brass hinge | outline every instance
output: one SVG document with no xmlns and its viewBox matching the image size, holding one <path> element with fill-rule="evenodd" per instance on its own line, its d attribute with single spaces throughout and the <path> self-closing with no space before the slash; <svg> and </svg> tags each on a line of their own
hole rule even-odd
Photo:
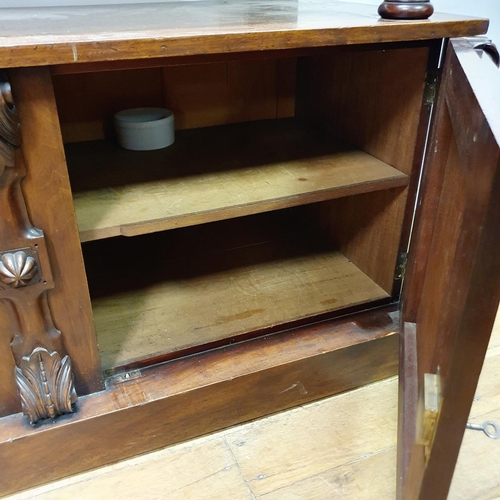
<svg viewBox="0 0 500 500">
<path fill-rule="evenodd" d="M 408 255 L 406 251 L 398 253 L 395 272 L 395 280 L 402 280 L 405 274 L 407 262 Z"/>
<path fill-rule="evenodd" d="M 441 388 L 440 375 L 434 374 L 424 373 L 423 396 L 419 400 L 419 411 L 417 421 L 417 440 L 418 444 L 423 445 L 424 449 L 425 463 L 427 464 L 429 459 L 442 405 Z"/>
<path fill-rule="evenodd" d="M 426 79 L 424 91 L 424 105 L 430 106 L 434 104 L 436 95 L 437 87 L 437 75 L 428 72 Z"/>
</svg>

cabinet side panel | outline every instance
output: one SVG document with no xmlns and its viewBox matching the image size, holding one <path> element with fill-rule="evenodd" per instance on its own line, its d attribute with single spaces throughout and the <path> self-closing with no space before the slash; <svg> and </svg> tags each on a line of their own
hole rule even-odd
<svg viewBox="0 0 500 500">
<path fill-rule="evenodd" d="M 89 295 L 67 171 L 52 84 L 48 69 L 44 68 L 11 70 L 10 77 L 20 119 L 23 142 L 23 151 L 27 174 L 22 184 L 28 211 L 34 225 L 44 231 L 55 286 L 48 295 L 48 303 L 57 329 L 61 331 L 63 344 L 73 363 L 73 370 L 77 392 L 84 394 L 102 389 L 102 379 Z"/>
<path fill-rule="evenodd" d="M 338 50 L 328 54 L 299 59 L 297 103 L 297 115 L 309 117 L 327 124 L 333 136 L 338 136 L 386 163 L 411 176 L 410 189 L 397 195 L 383 192 L 360 196 L 347 200 L 339 200 L 326 205 L 321 215 L 323 226 L 329 228 L 330 236 L 346 256 L 390 294 L 393 290 L 397 253 L 405 250 L 413 212 L 411 205 L 417 186 L 425 139 L 428 112 L 423 103 L 423 93 L 432 47 Z"/>
<path fill-rule="evenodd" d="M 319 205 L 320 220 L 320 226 L 334 246 L 341 249 L 344 254 L 358 267 L 389 294 L 391 294 L 394 280 L 394 273 L 408 188 L 394 188 L 392 189 L 332 200 Z"/>
<path fill-rule="evenodd" d="M 299 90 L 297 96 L 297 115 L 311 117 L 327 121 L 333 133 L 359 148 L 409 175 L 413 170 L 415 150 L 420 120 L 420 113 L 429 55 L 429 47 L 395 49 L 334 51 L 330 54 L 299 59 Z"/>
</svg>

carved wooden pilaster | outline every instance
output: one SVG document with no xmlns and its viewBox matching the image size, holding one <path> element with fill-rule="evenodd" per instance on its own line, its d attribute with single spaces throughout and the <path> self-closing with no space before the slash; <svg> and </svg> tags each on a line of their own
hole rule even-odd
<svg viewBox="0 0 500 500">
<path fill-rule="evenodd" d="M 428 19 L 433 13 L 434 9 L 429 0 L 389 0 L 381 3 L 378 9 L 378 13 L 382 18 L 389 19 L 411 20 L 414 19 Z"/>
<path fill-rule="evenodd" d="M 25 172 L 24 162 L 20 148 L 21 142 L 19 122 L 9 83 L 5 73 L 0 73 L 0 300 L 8 303 L 12 313 L 12 338 L 11 347 L 16 362 L 15 375 L 23 410 L 32 424 L 44 418 L 53 418 L 72 411 L 72 406 L 77 399 L 73 383 L 70 358 L 64 352 L 60 332 L 54 325 L 46 295 L 54 286 L 52 274 L 43 231 L 33 226 L 30 221 L 21 185 Z"/>
</svg>

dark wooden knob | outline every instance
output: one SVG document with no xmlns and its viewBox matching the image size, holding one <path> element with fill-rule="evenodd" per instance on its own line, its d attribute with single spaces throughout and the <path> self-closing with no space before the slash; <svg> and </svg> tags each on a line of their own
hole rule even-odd
<svg viewBox="0 0 500 500">
<path fill-rule="evenodd" d="M 400 19 L 404 20 L 421 19 L 426 19 L 432 15 L 434 9 L 429 0 L 393 0 L 384 2 L 378 7 L 378 12 L 381 17 L 387 19 Z"/>
</svg>

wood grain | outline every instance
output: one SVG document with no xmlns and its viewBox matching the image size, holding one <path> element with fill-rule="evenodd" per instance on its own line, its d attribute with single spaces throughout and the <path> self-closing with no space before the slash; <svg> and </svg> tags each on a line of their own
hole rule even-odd
<svg viewBox="0 0 500 500">
<path fill-rule="evenodd" d="M 294 100 L 293 83 L 295 79 L 294 59 L 287 63 L 278 58 L 265 57 L 257 60 L 242 59 L 210 64 L 198 64 L 179 66 L 168 66 L 162 69 L 165 105 L 174 112 L 176 129 L 186 129 L 282 117 L 290 117 L 294 115 Z"/>
<path fill-rule="evenodd" d="M 380 500 L 391 500 L 395 497 L 394 474 L 394 466 L 396 450 L 395 445 L 371 454 L 365 452 L 360 458 L 351 460 L 345 464 L 336 466 L 307 478 L 299 479 L 271 492 L 255 497 L 264 500 L 301 500 L 305 498 L 324 500 L 331 498 L 350 500 L 373 500 L 374 496 Z M 364 392 L 365 398 L 362 405 L 358 404 L 353 415 L 362 415 L 365 411 L 367 420 L 383 411 L 380 407 L 375 406 L 368 410 L 363 407 L 372 401 L 371 394 Z M 339 443 L 350 442 L 349 435 L 353 432 L 352 421 L 348 422 L 341 421 L 342 429 L 342 437 L 335 433 L 332 445 L 336 449 Z M 306 429 L 304 439 L 312 440 L 312 443 L 324 442 L 324 434 L 319 438 L 324 426 L 308 427 L 307 421 L 303 424 Z M 392 385 L 386 390 L 380 390 L 381 397 L 392 398 Z M 333 405 L 327 409 L 335 413 L 340 409 Z M 351 450 L 346 450 L 346 458 L 353 455 Z M 362 422 L 356 428 L 364 430 Z M 365 451 L 366 447 L 362 445 L 357 449 Z M 317 453 L 314 448 L 310 453 Z M 290 447 L 287 451 L 294 448 L 287 443 Z M 317 432 L 318 438 L 313 438 Z M 377 433 L 381 432 L 378 427 Z"/>
<path fill-rule="evenodd" d="M 449 500 L 464 500 L 469 498 L 480 499 L 497 498 L 500 494 L 500 480 L 498 474 L 498 465 L 500 458 L 500 448 L 497 441 L 490 440 L 481 432 L 467 430 L 464 436 L 452 481 L 449 496 Z M 497 314 L 497 318 L 488 349 L 468 421 L 479 424 L 489 420 L 498 423 L 500 418 L 500 315 Z"/>
<path fill-rule="evenodd" d="M 248 487 L 242 480 L 238 466 L 223 437 L 205 438 L 181 448 L 172 448 L 149 454 L 136 462 L 133 481 L 123 481 L 123 464 L 115 464 L 103 475 L 99 474 L 99 487 L 97 492 L 93 483 L 83 483 L 73 484 L 69 487 L 38 494 L 34 497 L 38 500 L 61 500 L 70 496 L 77 499 L 104 498 L 137 499 L 166 498 L 178 500 L 187 500 L 191 498 L 207 500 L 218 500 L 222 497 L 227 496 L 232 499 L 245 500 L 254 500 Z M 26 493 L 11 497 L 27 500 Z M 169 471 L 166 476 L 165 471 Z"/>
<path fill-rule="evenodd" d="M 301 243 L 295 240 L 275 240 L 214 253 L 205 239 L 193 236 L 193 240 L 204 241 L 206 255 L 184 256 L 192 250 L 178 251 L 183 258 L 169 259 L 168 241 L 159 237 L 148 241 L 148 260 L 141 265 L 126 269 L 121 258 L 114 258 L 120 250 L 131 256 L 139 254 L 144 246 L 139 240 L 136 251 L 123 246 L 95 249 L 92 264 L 101 259 L 98 269 L 88 263 L 92 285 L 94 319 L 103 369 L 109 369 L 200 345 L 234 337 L 337 310 L 388 298 L 388 294 L 360 271 L 341 254 L 324 247 Z M 148 262 L 156 262 L 150 269 Z"/>
<path fill-rule="evenodd" d="M 237 126 L 200 129 L 177 134 L 176 144 L 164 150 L 149 152 L 132 152 L 123 150 L 109 142 L 86 143 L 69 145 L 66 150 L 81 241 L 85 241 L 120 235 L 130 236 L 251 214 L 365 192 L 407 185 L 407 176 L 380 161 L 345 144 L 334 142 L 329 135 L 291 120 L 284 119 L 241 124 Z"/>
<path fill-rule="evenodd" d="M 383 449 L 393 448 L 392 455 L 395 459 L 396 429 L 396 399 L 394 395 L 394 384 L 387 381 L 376 396 L 370 392 L 368 387 L 360 389 L 365 395 L 367 405 L 376 417 L 372 419 L 366 417 L 365 411 L 361 408 L 355 392 L 344 395 L 336 406 L 330 404 L 330 410 L 336 417 L 325 419 L 324 413 L 315 411 L 315 404 L 297 411 L 304 415 L 291 414 L 285 422 L 278 416 L 273 416 L 255 424 L 242 436 L 239 432 L 227 433 L 227 442 L 239 465 L 243 476 L 248 482 L 255 496 L 266 499 L 288 498 L 287 493 L 294 498 L 299 498 L 300 487 L 295 491 L 295 485 L 315 475 L 320 475 L 326 479 L 326 495 L 322 498 L 337 498 L 336 494 L 345 493 L 342 483 L 350 483 L 337 471 L 326 472 L 356 460 L 360 457 L 369 457 Z M 287 450 L 286 460 L 277 460 L 270 450 L 278 446 Z M 394 477 L 394 462 L 385 464 L 379 474 L 386 477 L 390 474 L 390 479 Z M 322 429 L 322 439 L 315 439 L 315 429 Z M 340 484 L 333 481 L 328 485 L 329 474 L 333 478 L 338 475 Z M 356 484 L 351 484 L 353 499 L 361 498 L 354 494 L 357 489 Z M 365 494 L 370 495 L 374 491 L 364 485 Z M 394 492 L 394 481 L 390 480 L 388 486 Z M 315 498 L 307 495 L 301 498 Z"/>
<path fill-rule="evenodd" d="M 106 6 L 53 8 L 48 16 L 45 10 L 31 9 L 10 9 L 8 17 L 4 15 L 0 25 L 0 67 L 27 66 L 178 56 L 187 55 L 324 46 L 468 36 L 486 33 L 488 20 L 441 14 L 435 14 L 431 20 L 381 22 L 373 6 L 335 2 L 324 0 L 302 4 L 288 0 L 263 0 L 221 3 L 215 0 L 194 3 L 185 2 L 144 5 L 124 5 L 118 10 Z"/>
<path fill-rule="evenodd" d="M 205 54 L 164 58 L 160 57 L 144 59 L 91 62 L 89 63 L 54 65 L 50 67 L 51 75 L 55 76 L 62 75 L 88 73 L 113 71 L 135 69 L 158 68 L 164 68 L 176 66 L 224 63 L 234 61 L 254 61 L 266 59 L 279 59 L 283 58 L 292 59 L 309 54 L 313 51 L 332 50 L 326 47 L 324 48 L 300 48 L 276 50 L 254 51 L 231 53 Z M 414 44 L 425 43 L 421 41 L 410 42 Z"/>
<path fill-rule="evenodd" d="M 202 54 L 185 56 L 159 57 L 144 59 L 135 59 L 108 61 L 103 61 L 73 64 L 57 64 L 50 66 L 51 76 L 124 70 L 154 68 L 164 68 L 174 66 L 194 65 L 220 63 L 235 61 L 253 61 L 267 59 L 296 59 L 300 57 L 330 53 L 334 51 L 349 51 L 353 48 L 348 45 L 337 45 L 333 46 L 276 49 L 228 53 Z M 442 40 L 437 39 L 430 42 L 426 40 L 420 40 L 380 43 L 356 44 L 356 49 L 373 50 L 375 44 L 379 48 L 423 47 L 433 43 L 440 44 Z"/>
<path fill-rule="evenodd" d="M 123 383 L 110 384 L 107 391 L 80 398 L 78 413 L 71 418 L 64 417 L 41 429 L 31 429 L 24 425 L 19 415 L 2 418 L 0 429 L 0 459 L 3 466 L 3 479 L 0 483 L 0 494 L 4 495 L 155 449 L 323 397 L 393 375 L 397 372 L 397 334 L 398 315 L 392 307 L 359 315 L 356 321 L 344 318 L 255 340 L 143 370 L 138 377 Z M 29 460 L 48 447 L 51 451 L 43 461 Z"/>
</svg>

